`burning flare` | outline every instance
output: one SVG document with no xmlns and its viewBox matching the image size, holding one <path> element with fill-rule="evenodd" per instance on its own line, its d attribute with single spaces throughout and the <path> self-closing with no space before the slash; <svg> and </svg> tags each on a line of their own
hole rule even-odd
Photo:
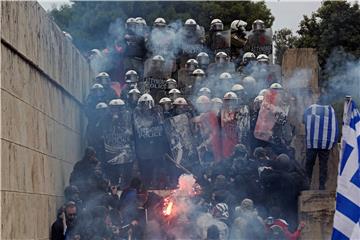
<svg viewBox="0 0 360 240">
<path fill-rule="evenodd" d="M 172 212 L 173 207 L 173 203 L 172 201 L 168 201 L 163 205 L 165 205 L 164 208 L 163 212 L 165 216 L 170 216 Z"/>
</svg>

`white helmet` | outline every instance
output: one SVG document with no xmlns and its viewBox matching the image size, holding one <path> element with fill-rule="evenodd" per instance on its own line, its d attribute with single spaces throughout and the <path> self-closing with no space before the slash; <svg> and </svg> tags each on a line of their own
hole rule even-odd
<svg viewBox="0 0 360 240">
<path fill-rule="evenodd" d="M 161 55 L 156 55 L 151 59 L 154 61 L 165 62 L 164 56 L 163 58 Z"/>
<path fill-rule="evenodd" d="M 174 79 L 170 78 L 166 80 L 166 84 L 168 89 L 173 89 L 177 87 L 177 81 Z"/>
<path fill-rule="evenodd" d="M 110 77 L 108 73 L 104 72 L 100 72 L 96 77 L 96 78 L 101 77 Z"/>
<path fill-rule="evenodd" d="M 250 52 L 246 52 L 243 56 L 243 62 L 248 62 L 254 60 L 256 60 L 256 57 L 254 53 Z"/>
<path fill-rule="evenodd" d="M 154 27 L 164 27 L 166 26 L 166 22 L 164 18 L 156 18 L 154 22 Z"/>
<path fill-rule="evenodd" d="M 131 83 L 138 82 L 138 75 L 136 71 L 134 70 L 130 70 L 126 72 L 125 76 L 125 80 L 127 83 Z"/>
<path fill-rule="evenodd" d="M 190 59 L 188 60 L 187 60 L 186 64 L 196 64 L 197 66 L 198 62 L 194 59 Z"/>
<path fill-rule="evenodd" d="M 222 99 L 215 97 L 216 98 L 212 98 L 211 101 L 213 103 L 223 104 L 223 103 Z"/>
<path fill-rule="evenodd" d="M 232 79 L 232 75 L 230 73 L 226 72 L 225 72 L 221 74 L 220 73 L 219 79 L 222 80 L 228 80 Z"/>
<path fill-rule="evenodd" d="M 226 62 L 228 59 L 228 55 L 224 52 L 218 52 L 215 56 L 215 62 L 218 63 Z"/>
<path fill-rule="evenodd" d="M 210 100 L 207 96 L 203 95 L 201 96 L 199 96 L 196 101 L 196 104 L 209 104 L 210 102 Z"/>
<path fill-rule="evenodd" d="M 103 85 L 96 83 L 98 84 L 94 84 L 91 88 L 91 90 L 99 89 L 103 89 Z"/>
<path fill-rule="evenodd" d="M 140 95 L 142 93 L 136 88 L 132 88 L 134 89 L 129 90 L 128 94 L 136 94 Z"/>
<path fill-rule="evenodd" d="M 108 84 L 110 81 L 110 77 L 108 73 L 104 72 L 100 72 L 96 77 L 96 81 L 102 84 L 102 85 L 104 84 Z"/>
<path fill-rule="evenodd" d="M 96 109 L 103 109 L 108 108 L 108 105 L 107 104 L 103 102 L 99 102 L 96 106 Z"/>
<path fill-rule="evenodd" d="M 211 22 L 210 26 L 210 30 L 221 31 L 223 30 L 224 26 L 221 20 L 219 19 L 213 19 Z"/>
<path fill-rule="evenodd" d="M 147 24 L 145 20 L 146 19 L 144 19 L 141 17 L 136 17 L 135 19 L 137 23 L 142 25 L 146 26 Z"/>
<path fill-rule="evenodd" d="M 196 21 L 193 19 L 188 19 L 186 20 L 184 25 L 197 25 Z"/>
<path fill-rule="evenodd" d="M 114 99 L 109 102 L 109 106 L 121 106 L 125 105 L 125 102 L 121 99 Z"/>
<path fill-rule="evenodd" d="M 151 108 L 155 106 L 153 97 L 150 94 L 146 93 L 144 94 L 139 98 L 138 103 L 138 104 L 143 103 L 149 103 L 149 107 Z"/>
<path fill-rule="evenodd" d="M 205 93 L 210 94 L 211 92 L 211 90 L 210 89 L 206 87 L 202 87 L 199 91 L 199 93 Z"/>
<path fill-rule="evenodd" d="M 265 30 L 265 25 L 263 21 L 261 20 L 256 20 L 253 22 L 252 29 L 254 31 Z"/>
<path fill-rule="evenodd" d="M 222 98 L 225 100 L 237 100 L 238 96 L 237 97 L 236 93 L 230 91 L 230 92 L 225 93 L 224 97 Z"/>
<path fill-rule="evenodd" d="M 231 91 L 235 92 L 244 90 L 244 87 L 240 84 L 236 84 L 232 86 Z"/>
<path fill-rule="evenodd" d="M 198 62 L 194 59 L 191 59 L 187 60 L 187 61 L 185 65 L 186 70 L 191 72 L 195 70 L 198 66 Z"/>
<path fill-rule="evenodd" d="M 258 62 L 267 62 L 268 64 L 269 60 L 269 57 L 265 54 L 259 54 L 256 59 Z"/>
<path fill-rule="evenodd" d="M 265 96 L 257 96 L 256 98 L 255 96 L 254 102 L 259 102 L 263 101 L 264 97 Z"/>
<path fill-rule="evenodd" d="M 185 99 L 181 97 L 177 98 L 176 98 L 173 103 L 173 105 L 177 105 L 182 106 L 188 105 L 187 101 Z"/>
<path fill-rule="evenodd" d="M 161 98 L 159 102 L 159 104 L 170 103 L 171 103 L 171 99 L 166 97 L 162 98 Z"/>
<path fill-rule="evenodd" d="M 126 28 L 134 27 L 137 23 L 136 19 L 131 17 L 132 18 L 128 18 L 126 21 Z"/>
<path fill-rule="evenodd" d="M 283 89 L 282 85 L 278 83 L 273 83 L 272 85 L 271 83 L 270 89 Z"/>
<path fill-rule="evenodd" d="M 181 94 L 180 90 L 179 90 L 175 88 L 173 90 L 172 88 L 169 92 L 169 94 L 176 94 L 174 93 L 178 94 Z"/>
<path fill-rule="evenodd" d="M 243 81 L 243 84 L 249 85 L 256 84 L 256 82 L 255 78 L 254 78 L 251 76 L 247 76 L 245 77 L 244 77 L 242 81 Z"/>
<path fill-rule="evenodd" d="M 177 81 L 174 79 L 170 78 L 166 80 L 166 83 L 169 84 L 177 84 Z"/>
<path fill-rule="evenodd" d="M 98 49 L 94 49 L 90 50 L 90 52 L 91 54 L 89 55 L 102 56 L 102 54 L 100 50 Z"/>
<path fill-rule="evenodd" d="M 192 73 L 193 76 L 205 76 L 205 72 L 201 69 L 195 69 Z"/>
<path fill-rule="evenodd" d="M 196 59 L 200 65 L 208 65 L 210 62 L 209 56 L 208 54 L 204 52 L 200 52 L 197 56 Z"/>
<path fill-rule="evenodd" d="M 230 30 L 236 31 L 242 28 L 243 29 L 245 30 L 246 25 L 247 27 L 247 22 L 240 20 L 234 20 L 231 24 L 230 28 L 232 29 Z"/>
</svg>

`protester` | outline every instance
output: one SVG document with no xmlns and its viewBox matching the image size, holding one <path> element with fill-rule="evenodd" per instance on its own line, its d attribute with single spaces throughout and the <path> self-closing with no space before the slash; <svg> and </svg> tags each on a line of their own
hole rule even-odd
<svg viewBox="0 0 360 240">
<path fill-rule="evenodd" d="M 76 223 L 77 210 L 76 205 L 74 202 L 70 201 L 65 204 L 65 205 L 62 211 L 58 213 L 57 220 L 52 224 L 51 231 L 51 239 L 54 240 L 60 240 L 71 239 L 71 237 L 74 233 L 74 230 L 76 226 L 77 222 Z"/>
<path fill-rule="evenodd" d="M 329 105 L 320 105 L 322 100 L 320 99 L 318 104 L 314 104 L 310 106 L 305 110 L 304 115 L 304 122 L 306 129 L 306 172 L 308 177 L 311 183 L 313 169 L 317 156 L 319 159 L 319 190 L 325 190 L 325 185 L 327 178 L 328 160 L 331 148 L 336 144 L 338 135 L 338 124 L 336 118 L 334 109 Z"/>
</svg>

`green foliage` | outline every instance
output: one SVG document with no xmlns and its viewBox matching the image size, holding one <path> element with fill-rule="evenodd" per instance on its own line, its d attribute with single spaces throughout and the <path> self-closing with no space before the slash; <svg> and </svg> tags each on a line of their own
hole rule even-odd
<svg viewBox="0 0 360 240">
<path fill-rule="evenodd" d="M 358 58 L 360 57 L 360 49 L 359 45 L 360 39 L 360 14 L 359 5 L 356 3 L 351 3 L 344 1 L 325 1 L 319 9 L 309 17 L 305 15 L 300 24 L 300 29 L 297 34 L 301 35 L 296 44 L 297 47 L 316 48 L 319 54 L 319 62 L 322 67 L 326 64 L 326 60 L 335 48 L 341 48 L 346 52 L 351 54 Z"/>
<path fill-rule="evenodd" d="M 288 48 L 294 48 L 297 40 L 297 37 L 293 35 L 292 31 L 288 28 L 284 28 L 274 32 L 273 38 L 275 45 L 275 58 L 276 64 L 282 65 L 282 59 L 283 55 Z"/>
<path fill-rule="evenodd" d="M 251 23 L 257 19 L 262 19 L 265 23 L 267 27 L 271 27 L 274 19 L 264 2 L 233 2 L 229 1 L 221 2 L 215 2 L 211 1 L 203 2 L 191 2 L 187 1 L 177 2 L 176 1 L 166 2 L 162 1 L 158 2 L 139 1 L 133 2 L 117 2 L 113 1 L 107 2 L 95 2 L 75 1 L 69 6 L 63 6 L 59 9 L 53 9 L 50 13 L 61 29 L 68 32 L 73 36 L 74 42 L 80 50 L 85 51 L 94 48 L 104 48 L 109 34 L 109 25 L 119 18 L 124 22 L 127 18 L 140 16 L 144 18 L 149 25 L 158 17 L 163 17 L 169 22 L 180 20 L 183 22 L 189 18 L 193 18 L 207 30 L 212 19 L 217 18 L 221 19 L 224 23 L 226 27 L 229 27 L 232 21 L 236 19 L 240 19 L 248 22 L 248 29 L 251 29 Z"/>
</svg>

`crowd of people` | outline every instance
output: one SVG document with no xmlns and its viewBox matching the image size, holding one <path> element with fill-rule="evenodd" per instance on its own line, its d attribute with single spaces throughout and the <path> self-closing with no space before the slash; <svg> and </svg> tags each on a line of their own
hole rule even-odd
<svg viewBox="0 0 360 240">
<path fill-rule="evenodd" d="M 85 111 L 88 121 L 86 136 L 87 146 L 83 159 L 76 163 L 70 178 L 70 184 L 65 190 L 65 205 L 60 209 L 51 230 L 52 239 L 257 239 L 298 239 L 304 224 L 298 222 L 297 200 L 300 191 L 308 189 L 316 154 L 324 159 L 320 180 L 321 190 L 325 188 L 328 151 L 336 140 L 336 134 L 331 134 L 328 143 L 307 146 L 311 151 L 305 169 L 295 158 L 295 150 L 290 146 L 294 133 L 294 126 L 287 119 L 293 105 L 293 97 L 281 84 L 281 74 L 278 66 L 271 64 L 267 31 L 262 20 L 255 20 L 251 32 L 245 32 L 246 22 L 239 20 L 232 21 L 231 30 L 225 30 L 222 21 L 218 19 L 212 20 L 208 34 L 192 19 L 188 19 L 183 26 L 175 27 L 161 18 L 156 19 L 150 32 L 143 18 L 131 18 L 126 21 L 124 33 L 116 38 L 114 46 L 100 51 L 95 49 L 90 52 L 89 60 L 97 74 L 85 104 Z M 169 190 L 178 188 L 178 179 L 185 174 L 195 177 L 194 194 L 186 195 L 187 206 L 191 206 L 191 210 L 173 213 L 170 221 L 165 207 L 169 207 L 167 198 L 157 194 L 151 189 Z M 309 130 L 308 139 L 314 144 L 318 139 L 314 133 L 312 120 L 317 121 L 313 114 L 325 114 L 330 125 L 324 127 L 320 134 L 328 133 L 334 126 L 329 118 L 333 110 L 315 104 L 306 114 L 304 121 Z"/>
</svg>

